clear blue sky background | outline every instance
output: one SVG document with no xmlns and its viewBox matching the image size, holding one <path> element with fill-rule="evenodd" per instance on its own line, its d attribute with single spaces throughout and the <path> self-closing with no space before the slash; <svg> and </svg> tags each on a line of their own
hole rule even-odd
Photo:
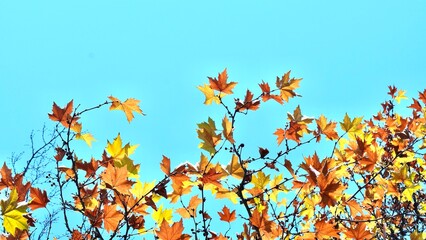
<svg viewBox="0 0 426 240">
<path fill-rule="evenodd" d="M 144 166 L 142 175 L 148 179 L 158 178 L 158 166 L 162 154 L 169 156 L 174 163 L 185 161 L 198 162 L 200 152 L 196 132 L 196 123 L 206 120 L 208 116 L 221 118 L 224 114 L 219 107 L 203 105 L 204 97 L 195 87 L 207 82 L 207 76 L 215 76 L 227 66 L 230 80 L 239 82 L 235 91 L 241 98 L 248 87 L 259 94 L 257 84 L 263 80 L 273 83 L 276 77 L 292 69 L 292 76 L 304 78 L 298 91 L 302 96 L 286 107 L 281 107 L 272 102 L 243 120 L 236 134 L 254 148 L 261 146 L 272 148 L 276 146 L 273 130 L 284 125 L 285 113 L 300 104 L 304 114 L 317 117 L 322 113 L 340 122 L 346 111 L 352 116 L 369 116 L 379 110 L 381 102 L 386 99 L 387 86 L 393 84 L 413 96 L 426 87 L 426 1 L 419 1 L 193 1 L 0 1 L 0 114 L 1 118 L 0 161 L 7 159 L 12 152 L 28 151 L 29 135 L 32 130 L 40 130 L 44 123 L 52 126 L 47 116 L 54 100 L 62 107 L 72 98 L 84 108 L 103 102 L 110 94 L 122 99 L 133 97 L 141 100 L 141 107 L 147 116 L 139 116 L 129 125 L 121 112 L 108 112 L 106 107 L 83 115 L 83 129 L 92 133 L 97 140 L 91 149 L 79 144 L 81 155 L 99 157 L 108 139 L 112 140 L 120 131 L 124 141 L 141 144 L 133 158 Z"/>
</svg>

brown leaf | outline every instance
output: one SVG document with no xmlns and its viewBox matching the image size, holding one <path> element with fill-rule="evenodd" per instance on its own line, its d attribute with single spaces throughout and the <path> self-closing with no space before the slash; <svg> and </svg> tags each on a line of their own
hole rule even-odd
<svg viewBox="0 0 426 240">
<path fill-rule="evenodd" d="M 32 200 L 31 201 L 29 205 L 29 207 L 33 210 L 40 208 L 44 208 L 47 204 L 49 201 L 47 194 L 45 190 L 41 191 L 40 189 L 31 187 L 30 190 L 30 196 Z"/>
</svg>

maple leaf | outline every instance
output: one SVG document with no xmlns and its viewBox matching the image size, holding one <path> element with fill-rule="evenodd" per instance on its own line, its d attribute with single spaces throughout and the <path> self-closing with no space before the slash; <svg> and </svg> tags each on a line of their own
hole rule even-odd
<svg viewBox="0 0 426 240">
<path fill-rule="evenodd" d="M 235 221 L 236 219 L 236 214 L 234 209 L 231 213 L 228 207 L 224 206 L 222 209 L 222 212 L 218 212 L 221 221 L 224 221 L 229 223 Z"/>
<path fill-rule="evenodd" d="M 92 145 L 92 142 L 95 141 L 94 136 L 93 138 L 92 134 L 88 133 L 83 134 L 79 133 L 77 133 L 75 137 L 76 137 L 76 139 L 80 140 L 84 140 L 89 147 L 93 146 Z"/>
<path fill-rule="evenodd" d="M 349 238 L 357 240 L 372 239 L 373 237 L 373 236 L 369 230 L 367 230 L 367 226 L 365 222 L 357 222 L 356 224 L 355 222 L 355 227 L 350 228 L 346 228 L 345 231 L 346 236 Z"/>
<path fill-rule="evenodd" d="M 405 92 L 407 92 L 403 90 L 399 90 L 397 96 L 396 95 L 395 100 L 398 102 L 396 103 L 401 103 L 399 102 L 403 99 L 407 99 L 406 95 L 405 97 Z"/>
<path fill-rule="evenodd" d="M 277 129 L 274 133 L 274 135 L 278 136 L 277 137 L 277 142 L 279 146 L 285 138 L 285 130 L 281 128 Z"/>
<path fill-rule="evenodd" d="M 143 229 L 144 227 L 145 220 L 144 219 L 142 216 L 138 216 L 132 215 L 131 216 L 129 219 L 129 223 L 132 228 L 137 229 Z"/>
<path fill-rule="evenodd" d="M 321 115 L 316 121 L 319 132 L 324 134 L 325 136 L 326 134 L 327 139 L 331 140 L 335 140 L 339 138 L 338 134 L 335 129 L 337 123 L 335 122 L 328 122 L 327 124 L 327 118 L 326 120 L 325 116 Z M 317 143 L 319 141 L 318 137 L 317 139 Z"/>
<path fill-rule="evenodd" d="M 227 94 L 231 94 L 233 93 L 232 90 L 235 86 L 237 84 L 236 82 L 232 82 L 228 83 L 227 82 L 228 77 L 226 68 L 222 71 L 223 72 L 218 74 L 218 78 L 217 79 L 215 78 L 208 77 L 211 89 L 219 91 Z"/>
<path fill-rule="evenodd" d="M 343 122 L 340 122 L 340 125 L 343 131 L 348 132 L 356 132 L 358 129 L 358 127 L 361 123 L 363 117 L 355 117 L 352 121 L 346 112 Z"/>
<path fill-rule="evenodd" d="M 278 145 L 280 145 L 284 139 L 296 141 L 298 143 L 300 143 L 300 139 L 303 135 L 305 133 L 311 132 L 310 131 L 305 123 L 300 123 L 293 121 L 291 121 L 288 127 L 289 128 L 285 130 L 281 128 L 278 128 L 273 134 L 277 136 L 277 141 Z"/>
<path fill-rule="evenodd" d="M 259 147 L 259 150 L 260 158 L 264 158 L 268 155 L 269 151 L 267 148 L 265 148 Z"/>
<path fill-rule="evenodd" d="M 209 116 L 208 121 L 209 122 L 204 122 L 197 124 L 198 128 L 197 130 L 198 138 L 204 141 L 199 144 L 199 147 L 213 154 L 216 152 L 215 147 L 220 141 L 221 139 L 221 134 L 217 134 L 215 133 L 216 129 L 215 123 Z"/>
<path fill-rule="evenodd" d="M 162 224 L 164 222 L 170 222 L 172 218 L 173 209 L 163 209 L 163 205 L 160 205 L 160 207 L 158 207 L 158 210 L 154 210 L 153 214 L 152 212 L 152 217 L 154 221 L 158 224 Z"/>
<path fill-rule="evenodd" d="M 220 179 L 221 178 L 223 173 L 214 168 L 211 168 L 208 172 L 204 173 L 200 179 L 200 181 L 204 184 L 212 184 L 219 187 L 221 186 Z"/>
<path fill-rule="evenodd" d="M 33 210 L 40 208 L 44 208 L 47 204 L 49 201 L 47 194 L 45 190 L 41 191 L 40 189 L 36 188 L 30 188 L 30 196 L 32 200 L 31 201 L 29 205 L 29 207 Z"/>
<path fill-rule="evenodd" d="M 413 103 L 408 107 L 414 109 L 415 111 L 420 112 L 422 109 L 422 107 L 419 101 L 413 98 L 412 97 Z"/>
<path fill-rule="evenodd" d="M 262 93 L 262 101 L 264 102 L 272 98 L 273 99 L 279 103 L 279 104 L 283 104 L 283 100 L 279 95 L 271 94 L 271 92 L 269 84 L 262 81 L 263 82 L 259 84 L 260 89 L 261 87 Z"/>
<path fill-rule="evenodd" d="M 194 195 L 190 200 L 188 205 L 188 209 L 193 211 L 195 215 L 197 207 L 202 203 L 202 199 L 201 199 L 196 195 Z"/>
<path fill-rule="evenodd" d="M 29 228 L 25 215 L 27 214 L 26 210 L 27 206 L 24 204 L 18 203 L 18 192 L 14 187 L 10 193 L 9 197 L 6 201 L 2 200 L 0 201 L 2 218 L 3 218 L 3 226 L 6 231 L 15 237 L 15 235 L 17 229 L 21 230 L 25 230 Z"/>
<path fill-rule="evenodd" d="M 118 226 L 118 225 L 123 218 L 124 217 L 122 213 L 121 212 L 117 210 L 117 205 L 115 204 L 112 205 L 104 205 L 103 213 L 104 223 L 104 227 L 107 232 L 112 231 L 110 230 L 115 231 Z"/>
<path fill-rule="evenodd" d="M 259 211 L 256 209 L 253 210 L 252 215 L 250 218 L 250 222 L 251 224 L 259 229 L 261 229 L 266 232 L 270 232 L 272 230 L 271 227 L 271 221 L 268 220 L 267 208 L 266 208 L 261 211 Z"/>
<path fill-rule="evenodd" d="M 73 111 L 73 100 L 70 100 L 64 108 L 60 108 L 54 101 L 52 109 L 52 114 L 49 113 L 48 115 L 51 120 L 60 122 L 64 127 L 69 128 L 77 133 L 81 131 L 81 124 L 77 123 L 77 120 L 80 118 L 76 116 L 70 116 Z"/>
<path fill-rule="evenodd" d="M 233 130 L 232 123 L 230 122 L 226 116 L 225 116 L 222 121 L 222 125 L 223 129 L 222 133 L 225 139 L 226 139 L 231 143 L 235 143 L 235 140 L 233 138 Z"/>
<path fill-rule="evenodd" d="M 205 95 L 205 99 L 204 104 L 209 105 L 213 102 L 217 103 L 218 105 L 220 102 L 219 96 L 220 97 L 221 97 L 225 95 L 224 93 L 219 93 L 219 95 L 215 95 L 214 90 L 209 86 L 211 85 L 206 84 L 203 86 L 198 86 L 197 88 Z"/>
<path fill-rule="evenodd" d="M 425 105 L 426 103 L 426 90 L 425 88 L 423 92 L 419 92 L 419 98 Z"/>
<path fill-rule="evenodd" d="M 157 235 L 157 237 L 161 240 L 181 240 L 189 238 L 183 234 L 182 233 L 184 229 L 182 219 L 178 222 L 174 222 L 171 226 L 166 222 L 165 221 L 161 223 L 160 229 L 155 231 Z"/>
<path fill-rule="evenodd" d="M 167 176 L 170 175 L 170 159 L 167 157 L 163 155 L 163 158 L 161 164 L 160 162 L 160 167 L 161 169 Z"/>
<path fill-rule="evenodd" d="M 54 157 L 58 162 L 62 160 L 66 153 L 67 152 L 63 149 L 59 147 L 55 148 L 55 149 L 57 153 Z"/>
<path fill-rule="evenodd" d="M 329 172 L 326 176 L 322 173 L 319 175 L 317 179 L 320 190 L 321 201 L 320 204 L 321 207 L 332 206 L 336 205 L 337 199 L 346 188 L 345 186 L 340 184 L 340 183 L 335 181 L 335 172 Z"/>
<path fill-rule="evenodd" d="M 6 187 L 14 186 L 13 185 L 13 181 L 11 169 L 8 168 L 5 162 L 4 163 L 0 171 L 1 176 L 0 185 L 0 190 Z"/>
<path fill-rule="evenodd" d="M 280 89 L 280 97 L 287 102 L 288 102 L 290 97 L 291 98 L 297 96 L 298 96 L 294 91 L 295 89 L 299 87 L 299 82 L 303 79 L 296 79 L 294 78 L 290 79 L 290 73 L 291 71 L 286 72 L 281 78 L 277 77 L 276 84 L 277 88 Z"/>
<path fill-rule="evenodd" d="M 292 121 L 301 124 L 308 124 L 312 122 L 313 120 L 313 118 L 304 116 L 301 112 L 301 111 L 299 104 L 293 112 L 293 114 L 289 113 L 287 113 L 287 114 L 289 121 Z"/>
<path fill-rule="evenodd" d="M 243 168 L 242 168 L 237 155 L 233 154 L 231 160 L 227 166 L 226 169 L 229 175 L 230 175 L 238 179 L 242 179 L 244 176 L 244 172 Z"/>
<path fill-rule="evenodd" d="M 267 175 L 261 171 L 258 172 L 258 173 L 252 176 L 251 184 L 252 183 L 253 183 L 255 188 L 262 189 L 262 190 L 267 186 L 270 181 L 270 176 L 269 174 Z"/>
<path fill-rule="evenodd" d="M 252 110 L 254 111 L 258 109 L 260 105 L 260 101 L 256 99 L 257 100 L 253 100 L 253 95 L 248 89 L 243 103 L 238 99 L 237 98 L 235 102 L 236 106 L 235 109 L 240 112 L 244 111 L 245 110 Z"/>
<path fill-rule="evenodd" d="M 327 220 L 320 220 L 315 223 L 316 235 L 317 238 L 320 239 L 326 239 L 333 238 L 333 237 L 338 239 L 340 238 L 339 234 L 339 230 L 334 227 L 335 225 L 326 221 Z"/>
<path fill-rule="evenodd" d="M 128 180 L 128 174 L 129 174 L 126 166 L 118 168 L 119 167 L 114 167 L 110 164 L 108 164 L 107 169 L 101 174 L 101 178 L 106 184 L 107 188 L 114 189 L 118 191 L 119 193 L 124 194 L 124 195 L 129 194 L 129 191 L 132 186 L 134 182 Z"/>
<path fill-rule="evenodd" d="M 74 162 L 78 170 L 79 169 L 86 171 L 86 175 L 85 176 L 86 178 L 91 177 L 95 178 L 96 177 L 95 174 L 97 170 L 99 167 L 98 161 L 96 160 L 92 157 L 90 162 L 84 162 L 80 160 Z"/>
<path fill-rule="evenodd" d="M 129 123 L 130 123 L 134 116 L 132 112 L 133 111 L 140 114 L 144 115 L 142 111 L 138 105 L 140 101 L 133 98 L 126 99 L 126 101 L 122 102 L 118 99 L 112 96 L 107 97 L 112 101 L 111 105 L 109 109 L 112 110 L 120 110 L 124 111 L 124 112 Z"/>
<path fill-rule="evenodd" d="M 395 93 L 397 92 L 397 88 L 394 86 L 388 86 L 389 90 L 388 94 L 393 98 L 395 97 Z"/>
<path fill-rule="evenodd" d="M 295 180 L 296 178 L 296 176 L 292 166 L 292 164 L 289 160 L 285 159 L 285 161 L 284 165 L 286 168 L 290 173 Z"/>
<path fill-rule="evenodd" d="M 108 140 L 106 150 L 111 156 L 112 158 L 120 160 L 130 155 L 134 152 L 138 145 L 132 145 L 132 146 L 128 143 L 124 146 L 122 146 L 122 140 L 119 132 L 117 136 L 111 144 Z"/>
</svg>

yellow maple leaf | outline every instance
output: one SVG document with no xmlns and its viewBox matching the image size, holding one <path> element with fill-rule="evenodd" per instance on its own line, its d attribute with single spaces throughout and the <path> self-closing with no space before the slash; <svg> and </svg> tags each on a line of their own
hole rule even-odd
<svg viewBox="0 0 426 240">
<path fill-rule="evenodd" d="M 27 205 L 18 204 L 18 194 L 16 189 L 14 188 L 11 192 L 8 199 L 6 201 L 2 200 L 0 202 L 3 221 L 3 226 L 5 230 L 13 236 L 14 236 L 16 229 L 25 230 L 29 228 L 26 217 L 25 219 Z"/>
<path fill-rule="evenodd" d="M 300 212 L 300 216 L 304 216 L 306 220 L 307 219 L 311 219 L 314 216 L 315 208 L 321 200 L 318 194 L 314 194 L 311 196 L 307 196 L 309 197 L 304 198 L 302 211 Z"/>
<path fill-rule="evenodd" d="M 208 84 L 204 84 L 204 86 L 198 86 L 197 88 L 203 93 L 205 97 L 205 101 L 204 104 L 209 105 L 213 102 L 219 104 L 220 102 L 219 96 L 222 97 L 227 94 L 221 92 L 219 95 L 215 95 L 214 90 Z"/>
<path fill-rule="evenodd" d="M 169 223 L 171 223 L 173 211 L 172 209 L 163 209 L 163 205 L 161 204 L 158 209 L 153 211 L 152 216 L 153 220 L 159 225 L 161 225 L 161 224 L 164 220 L 168 222 Z"/>
<path fill-rule="evenodd" d="M 352 121 L 350 118 L 346 112 L 343 122 L 340 122 L 340 127 L 341 125 L 342 130 L 349 133 L 358 131 L 359 130 L 359 126 L 363 118 L 364 117 L 355 117 Z"/>
<path fill-rule="evenodd" d="M 228 174 L 238 179 L 242 179 L 244 176 L 244 172 L 243 168 L 242 168 L 237 155 L 233 154 L 231 161 L 229 163 L 226 168 Z"/>
<path fill-rule="evenodd" d="M 216 129 L 215 123 L 209 116 L 208 122 L 204 122 L 197 124 L 198 126 L 198 130 L 197 128 L 198 137 L 203 141 L 199 144 L 199 148 L 201 148 L 207 151 L 212 154 L 216 153 L 215 146 L 220 142 L 221 138 L 221 134 L 217 134 L 215 133 Z"/>
<path fill-rule="evenodd" d="M 407 92 L 403 90 L 399 90 L 397 96 L 396 95 L 395 100 L 398 102 L 396 103 L 401 103 L 399 102 L 403 99 L 407 99 L 406 95 L 405 97 L 405 92 Z"/>
<path fill-rule="evenodd" d="M 253 174 L 252 179 L 251 183 L 253 183 L 255 187 L 256 188 L 260 189 L 264 189 L 268 184 L 270 181 L 270 174 L 266 175 L 261 171 L 254 175 Z"/>
<path fill-rule="evenodd" d="M 138 105 L 140 101 L 141 100 L 133 99 L 135 98 L 130 98 L 123 102 L 122 102 L 118 99 L 112 96 L 107 97 L 112 101 L 111 105 L 109 109 L 112 110 L 120 110 L 124 111 L 124 112 L 129 123 L 130 123 L 134 116 L 132 112 L 133 111 L 141 114 L 144 115 L 142 111 Z"/>
<path fill-rule="evenodd" d="M 130 190 L 131 193 L 138 198 L 138 199 L 143 197 L 152 190 L 155 186 L 155 180 L 151 182 L 142 182 L 139 180 L 136 181 L 136 182 Z"/>
<path fill-rule="evenodd" d="M 83 134 L 79 133 L 76 134 L 76 139 L 80 140 L 84 140 L 89 147 L 93 146 L 92 145 L 92 142 L 96 140 L 95 139 L 92 135 L 93 134 L 87 133 Z"/>
</svg>

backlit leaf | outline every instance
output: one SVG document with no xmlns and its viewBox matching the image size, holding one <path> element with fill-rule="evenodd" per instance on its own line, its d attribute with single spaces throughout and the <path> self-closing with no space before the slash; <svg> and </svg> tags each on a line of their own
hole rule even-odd
<svg viewBox="0 0 426 240">
<path fill-rule="evenodd" d="M 229 163 L 226 168 L 228 174 L 238 179 L 242 179 L 244 176 L 244 172 L 243 168 L 242 168 L 237 155 L 233 154 L 231 161 Z"/>
<path fill-rule="evenodd" d="M 119 223 L 123 218 L 124 217 L 122 213 L 121 212 L 117 210 L 117 205 L 113 204 L 115 205 L 104 205 L 104 227 L 107 232 L 114 231 L 117 227 Z"/>
<path fill-rule="evenodd" d="M 29 228 L 25 215 L 27 214 L 26 210 L 27 206 L 23 204 L 18 204 L 18 194 L 16 189 L 14 187 L 10 193 L 9 197 L 6 201 L 2 200 L 0 202 L 1 206 L 1 210 L 3 221 L 3 226 L 5 230 L 9 233 L 14 236 L 16 229 L 25 230 Z"/>
<path fill-rule="evenodd" d="M 40 189 L 36 188 L 31 188 L 30 191 L 31 203 L 30 201 L 29 207 L 33 210 L 40 208 L 44 208 L 46 206 L 49 201 L 47 194 L 45 190 L 41 191 Z"/>
<path fill-rule="evenodd" d="M 118 168 L 114 167 L 110 164 L 108 164 L 108 166 L 106 170 L 101 174 L 101 178 L 106 184 L 108 188 L 117 190 L 119 193 L 124 194 L 129 194 L 129 191 L 132 186 L 134 182 L 128 180 L 128 171 L 126 166 Z"/>
<path fill-rule="evenodd" d="M 161 164 L 160 162 L 160 167 L 163 172 L 167 175 L 170 175 L 170 159 L 167 157 L 163 155 L 163 158 Z"/>
<path fill-rule="evenodd" d="M 122 110 L 125 114 L 129 124 L 134 117 L 133 112 L 139 113 L 143 115 L 143 113 L 138 104 L 139 104 L 140 100 L 137 100 L 133 98 L 126 99 L 126 101 L 122 102 L 118 99 L 112 96 L 109 96 L 109 98 L 112 102 L 110 108 L 108 109 L 113 110 Z"/>
<path fill-rule="evenodd" d="M 218 104 L 220 103 L 219 95 L 220 96 L 222 97 L 224 94 L 215 95 L 214 90 L 209 86 L 211 85 L 205 84 L 204 86 L 200 86 L 196 87 L 202 92 L 203 92 L 204 96 L 205 96 L 205 100 L 204 104 L 209 105 L 213 102 L 214 102 Z"/>
<path fill-rule="evenodd" d="M 161 240 L 179 240 L 188 239 L 182 234 L 184 229 L 183 224 L 181 219 L 179 222 L 172 223 L 174 224 L 170 226 L 167 222 L 163 221 L 160 227 L 160 229 L 155 231 L 157 235 L 157 237 Z"/>
<path fill-rule="evenodd" d="M 223 72 L 218 74 L 218 78 L 217 79 L 215 78 L 208 77 L 210 84 L 211 89 L 219 91 L 227 94 L 231 94 L 233 93 L 232 90 L 235 86 L 238 83 L 234 82 L 231 82 L 227 83 L 227 81 L 228 77 L 226 68 L 222 71 Z"/>
<path fill-rule="evenodd" d="M 173 210 L 171 209 L 164 209 L 162 204 L 158 208 L 158 210 L 154 210 L 153 214 L 152 212 L 152 217 L 155 222 L 162 225 L 163 222 L 171 222 Z"/>
<path fill-rule="evenodd" d="M 396 103 L 401 103 L 399 102 L 403 99 L 407 99 L 406 95 L 405 97 L 405 92 L 407 92 L 403 90 L 399 90 L 397 96 L 396 95 L 395 100 L 398 102 Z"/>
<path fill-rule="evenodd" d="M 234 209 L 231 213 L 228 207 L 224 206 L 222 209 L 222 212 L 218 212 L 221 221 L 224 221 L 229 223 L 236 220 L 236 214 Z"/>
<path fill-rule="evenodd" d="M 87 133 L 83 134 L 79 133 L 77 133 L 75 137 L 76 137 L 76 139 L 80 140 L 84 140 L 89 147 L 93 146 L 92 145 L 92 142 L 96 140 L 95 139 L 92 135 L 93 134 Z"/>
<path fill-rule="evenodd" d="M 230 143 L 234 143 L 236 141 L 233 138 L 233 130 L 232 123 L 228 120 L 229 119 L 225 116 L 222 121 L 222 125 L 223 129 L 222 133 L 225 139 L 227 139 Z"/>
</svg>

